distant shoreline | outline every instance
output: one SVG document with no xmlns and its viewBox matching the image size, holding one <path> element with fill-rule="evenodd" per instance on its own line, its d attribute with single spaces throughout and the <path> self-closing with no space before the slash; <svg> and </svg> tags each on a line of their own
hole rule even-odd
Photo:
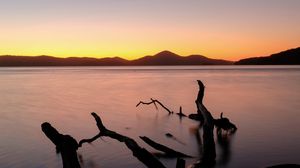
<svg viewBox="0 0 300 168">
<path fill-rule="evenodd" d="M 0 67 L 42 67 L 46 66 L 48 67 L 71 66 L 192 66 L 215 65 L 300 65 L 300 47 L 298 48 L 292 49 L 284 51 L 268 56 L 247 58 L 235 62 L 226 60 L 218 59 L 212 59 L 201 55 L 197 55 L 181 56 L 176 54 L 169 51 L 163 51 L 152 56 L 146 56 L 138 59 L 132 60 L 127 60 L 119 57 L 107 58 L 100 58 L 78 57 L 61 58 L 50 56 L 14 56 L 8 55 L 0 56 Z"/>
</svg>

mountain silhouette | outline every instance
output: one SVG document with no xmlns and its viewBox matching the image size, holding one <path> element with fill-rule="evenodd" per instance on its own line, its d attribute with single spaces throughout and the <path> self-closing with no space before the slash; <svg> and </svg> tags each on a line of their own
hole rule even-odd
<svg viewBox="0 0 300 168">
<path fill-rule="evenodd" d="M 147 56 L 134 60 L 130 61 L 119 57 L 107 58 L 99 58 L 79 57 L 59 58 L 51 56 L 44 56 L 46 55 L 38 56 L 9 56 L 11 55 L 0 56 L 0 66 L 126 66 L 131 65 L 131 66 L 154 65 L 226 65 L 233 64 L 233 62 L 224 60 L 216 59 L 212 59 L 199 55 L 192 55 L 184 57 L 176 54 L 169 51 L 162 51 L 153 56 Z"/>
<path fill-rule="evenodd" d="M 216 59 L 212 59 L 205 57 L 201 55 L 192 55 L 184 57 L 176 54 L 172 52 L 168 51 L 163 51 L 153 56 L 146 56 L 132 61 L 131 63 L 134 65 L 227 65 L 232 64 L 232 62 L 224 60 Z"/>
<path fill-rule="evenodd" d="M 63 58 L 59 58 L 50 56 L 0 56 L 0 66 L 106 66 L 104 65 L 109 66 L 124 65 L 128 63 L 128 61 L 124 59 L 118 57 L 110 58 L 100 58 L 102 59 L 84 57 L 80 58 L 76 57 Z"/>
<path fill-rule="evenodd" d="M 64 58 L 58 58 L 56 57 L 43 55 L 39 56 L 16 56 L 6 55 L 0 56 L 0 66 L 65 66 L 126 66 L 161 65 L 233 65 L 231 64 L 240 65 L 300 65 L 300 47 L 291 49 L 267 56 L 255 57 L 248 58 L 239 60 L 240 61 L 235 62 L 219 59 L 211 59 L 201 55 L 197 55 L 181 56 L 172 52 L 166 50 L 158 53 L 152 56 L 147 56 L 133 60 L 127 60 L 119 57 L 105 58 L 74 57 Z"/>
<path fill-rule="evenodd" d="M 235 62 L 236 65 L 300 65 L 300 47 L 292 49 L 291 49 L 267 56 L 257 57 L 248 58 L 239 60 L 240 61 Z"/>
</svg>

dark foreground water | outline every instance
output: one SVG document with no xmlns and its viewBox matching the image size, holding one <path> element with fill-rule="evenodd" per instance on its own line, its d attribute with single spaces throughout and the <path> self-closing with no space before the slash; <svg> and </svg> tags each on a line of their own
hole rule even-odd
<svg viewBox="0 0 300 168">
<path fill-rule="evenodd" d="M 294 66 L 199 66 L 181 67 L 68 67 L 58 68 L 54 67 L 30 68 L 0 68 L 0 168 L 19 168 L 23 167 L 34 168 L 47 167 L 51 168 L 62 167 L 60 155 L 56 155 L 54 146 L 41 131 L 40 126 L 42 122 L 48 121 L 62 133 L 71 135 L 78 140 L 96 135 L 98 131 L 90 112 L 96 112 L 101 116 L 106 127 L 133 138 L 142 146 L 154 152 L 156 151 L 140 140 L 138 136 L 147 136 L 161 143 L 192 156 L 199 156 L 200 151 L 194 132 L 197 122 L 186 119 L 181 120 L 175 115 L 169 116 L 162 108 L 156 111 L 154 106 L 141 106 L 136 109 L 135 105 L 141 100 L 147 101 L 151 98 L 158 99 L 171 109 L 177 112 L 182 105 L 184 113 L 189 114 L 197 111 L 194 102 L 198 89 L 196 80 L 201 79 L 207 87 L 204 102 L 214 117 L 219 117 L 221 111 L 239 127 L 237 133 L 229 138 L 227 144 L 219 144 L 216 140 L 217 160 L 216 167 L 262 167 L 275 164 L 286 163 L 300 163 L 299 153 L 300 145 L 300 66 Z M 78 152 L 82 158 L 82 168 L 144 167 L 123 144 L 109 138 L 102 138 L 90 145 L 86 143 Z M 175 159 L 160 159 L 168 167 L 175 167 Z M 168 132 L 173 134 L 180 142 L 167 138 L 164 134 Z M 197 158 L 187 159 L 188 164 L 195 162 Z"/>
</svg>

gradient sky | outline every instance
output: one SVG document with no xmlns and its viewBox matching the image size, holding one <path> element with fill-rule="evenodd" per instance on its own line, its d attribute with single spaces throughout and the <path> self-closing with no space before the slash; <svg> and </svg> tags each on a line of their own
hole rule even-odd
<svg viewBox="0 0 300 168">
<path fill-rule="evenodd" d="M 246 57 L 268 55 L 272 53 L 300 46 L 300 0 L 7 0 L 0 2 L 0 55 L 8 54 L 13 55 L 50 55 L 62 57 L 77 56 L 89 56 L 96 57 L 119 56 L 129 59 L 133 59 L 146 55 L 151 55 L 163 50 L 169 50 L 182 55 L 201 54 L 213 58 L 236 60 Z"/>
</svg>

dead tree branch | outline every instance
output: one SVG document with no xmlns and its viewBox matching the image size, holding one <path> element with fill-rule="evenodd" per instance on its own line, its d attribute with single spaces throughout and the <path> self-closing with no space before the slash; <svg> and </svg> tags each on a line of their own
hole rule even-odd
<svg viewBox="0 0 300 168">
<path fill-rule="evenodd" d="M 237 129 L 237 127 L 231 122 L 230 121 L 228 118 L 224 118 L 223 115 L 223 114 L 222 112 L 219 119 L 215 119 L 214 122 L 215 125 L 217 129 L 217 134 L 222 134 L 222 130 L 226 131 L 225 132 L 230 134 L 235 133 L 235 132 Z"/>
<path fill-rule="evenodd" d="M 170 114 L 171 114 L 175 113 L 169 109 L 165 106 L 159 101 L 155 99 L 151 99 L 153 98 L 149 99 L 152 101 L 148 102 L 145 102 L 141 101 L 135 106 L 137 107 L 141 104 L 147 105 L 154 104 L 156 108 L 157 110 L 158 108 L 157 109 L 157 104 L 158 104 L 163 108 Z"/>
<path fill-rule="evenodd" d="M 203 104 L 203 100 L 205 88 L 204 83 L 203 85 L 202 81 L 198 80 L 199 90 L 198 95 L 196 101 L 195 101 L 197 105 L 198 111 L 200 111 L 204 119 L 203 128 L 203 149 L 202 164 L 214 164 L 215 162 L 216 154 L 214 138 L 213 129 L 214 131 L 214 119 L 211 114 L 206 108 Z"/>
<path fill-rule="evenodd" d="M 97 126 L 100 132 L 99 133 L 99 134 L 94 137 L 90 139 L 85 139 L 80 141 L 79 144 L 81 145 L 86 142 L 92 143 L 90 142 L 92 142 L 98 138 L 104 136 L 106 136 L 119 141 L 122 142 L 124 142 L 127 147 L 131 150 L 134 156 L 148 167 L 151 168 L 165 168 L 165 166 L 156 158 L 149 152 L 145 149 L 141 147 L 132 139 L 128 137 L 117 133 L 106 128 L 103 124 L 101 118 L 94 112 L 90 114 L 95 118 Z"/>
<path fill-rule="evenodd" d="M 65 135 L 61 134 L 53 127 L 48 123 L 46 122 L 41 125 L 43 133 L 56 145 L 57 152 L 58 150 L 61 154 L 62 159 L 63 163 L 63 168 L 80 168 L 80 165 L 77 156 L 77 152 L 78 146 L 77 142 L 74 138 L 69 135 Z"/>
</svg>

